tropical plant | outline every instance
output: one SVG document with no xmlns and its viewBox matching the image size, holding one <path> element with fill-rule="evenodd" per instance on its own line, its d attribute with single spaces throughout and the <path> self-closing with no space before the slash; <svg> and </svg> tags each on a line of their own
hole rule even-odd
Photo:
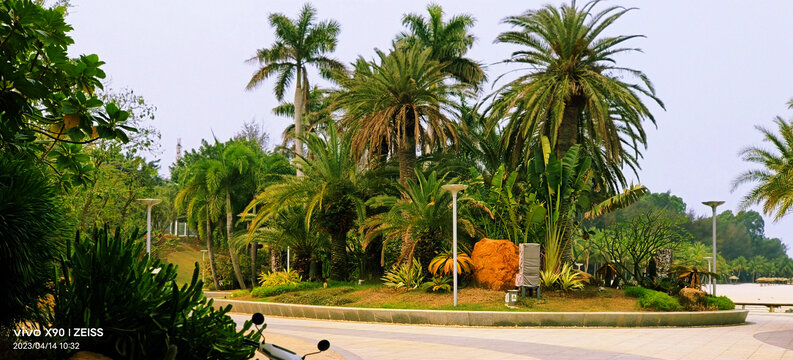
<svg viewBox="0 0 793 360">
<path fill-rule="evenodd" d="M 793 132 L 793 125 L 778 116 L 774 122 L 778 127 L 779 135 L 767 129 L 759 126 L 755 127 L 763 134 L 763 140 L 772 144 L 774 150 L 770 151 L 759 147 L 748 147 L 741 151 L 742 160 L 761 165 L 761 169 L 750 170 L 741 174 L 733 181 L 732 190 L 736 190 L 740 185 L 747 183 L 757 183 L 742 200 L 741 205 L 744 209 L 753 205 L 762 204 L 764 214 L 774 217 L 775 221 L 780 219 L 788 213 L 793 205 L 793 194 L 789 190 L 793 185 Z"/>
<path fill-rule="evenodd" d="M 590 169 L 591 161 L 588 157 L 580 156 L 580 146 L 576 145 L 572 147 L 560 158 L 556 157 L 547 138 L 543 137 L 541 143 L 541 148 L 535 152 L 528 166 L 528 182 L 544 209 L 545 234 L 543 241 L 543 269 L 554 272 L 558 272 L 563 255 L 569 253 L 570 239 L 573 235 L 574 219 L 577 207 L 588 208 L 588 200 L 587 193 L 590 187 L 590 181 L 591 173 Z"/>
<path fill-rule="evenodd" d="M 61 244 L 60 238 L 64 225 L 62 219 L 63 211 L 58 199 L 58 189 L 33 162 L 19 159 L 3 154 L 0 158 L 0 225 L 0 270 L 4 275 L 0 277 L 0 285 L 3 289 L 0 299 L 0 305 L 4 310 L 0 316 L 0 329 L 12 329 L 18 321 L 35 319 L 40 312 L 39 301 L 47 291 L 46 281 L 51 278 L 52 264 L 60 252 Z"/>
<path fill-rule="evenodd" d="M 303 135 L 326 131 L 327 124 L 334 121 L 330 111 L 331 105 L 327 90 L 314 86 L 308 93 L 308 102 L 305 113 L 302 114 L 303 128 Z M 295 110 L 294 103 L 290 102 L 282 102 L 271 110 L 275 115 L 292 118 L 295 116 Z M 285 149 L 293 145 L 296 138 L 295 124 L 290 124 L 282 131 L 282 142 L 281 146 Z"/>
<path fill-rule="evenodd" d="M 190 283 L 179 287 L 176 283 L 176 267 L 147 256 L 136 232 L 126 238 L 118 228 L 113 235 L 106 228 L 95 230 L 90 237 L 77 234 L 73 243 L 67 244 L 66 255 L 62 258 L 53 293 L 51 311 L 42 326 L 70 329 L 78 328 L 103 329 L 102 336 L 80 337 L 80 349 L 118 358 L 131 359 L 198 358 L 249 359 L 254 350 L 243 342 L 259 338 L 258 332 L 249 332 L 251 323 L 247 322 L 239 331 L 235 322 L 227 315 L 231 306 L 215 309 L 212 301 L 202 295 L 202 282 L 198 279 L 199 269 L 196 263 Z M 52 341 L 73 341 L 65 337 Z"/>
<path fill-rule="evenodd" d="M 451 194 L 441 187 L 445 182 L 443 176 L 439 179 L 437 173 L 433 171 L 427 176 L 416 170 L 416 181 L 410 179 L 405 186 L 399 186 L 401 197 L 385 195 L 373 197 L 366 202 L 367 206 L 374 208 L 387 208 L 386 212 L 374 215 L 368 218 L 363 222 L 362 229 L 365 235 L 364 242 L 367 246 L 375 236 L 384 235 L 383 248 L 391 241 L 401 241 L 400 255 L 396 263 L 410 264 L 417 246 L 422 242 L 430 247 L 439 247 L 451 237 L 449 226 L 452 216 L 450 207 L 452 198 Z M 475 232 L 473 225 L 467 220 L 458 217 L 458 223 L 469 235 L 473 236 Z M 381 265 L 385 265 L 385 259 L 381 255 Z"/>
<path fill-rule="evenodd" d="M 578 290 L 583 289 L 584 285 L 584 281 L 579 271 L 572 268 L 572 264 L 568 262 L 563 265 L 560 270 L 558 276 L 557 283 L 560 290 L 567 292 L 567 291 Z"/>
<path fill-rule="evenodd" d="M 473 270 L 473 263 L 469 255 L 464 252 L 458 252 L 457 257 L 457 263 L 455 267 L 452 250 L 448 250 L 440 253 L 429 263 L 428 270 L 435 276 L 441 275 L 442 276 L 451 275 L 454 267 L 456 268 L 456 272 L 463 275 L 471 273 Z"/>
<path fill-rule="evenodd" d="M 279 101 L 283 100 L 285 91 L 294 81 L 295 87 L 294 103 L 293 103 L 295 123 L 295 153 L 299 156 L 304 155 L 302 142 L 303 132 L 303 115 L 309 108 L 309 84 L 307 70 L 308 65 L 312 65 L 318 68 L 323 77 L 330 78 L 330 72 L 343 70 L 344 66 L 338 61 L 325 55 L 335 50 L 340 27 L 338 23 L 334 20 L 315 22 L 316 10 L 309 4 L 305 4 L 298 17 L 293 20 L 282 14 L 274 13 L 269 15 L 270 25 L 275 28 L 276 42 L 269 48 L 261 49 L 248 61 L 262 65 L 253 75 L 246 88 L 250 90 L 262 84 L 265 80 L 274 75 L 278 77 L 273 91 Z"/>
<path fill-rule="evenodd" d="M 424 277 L 422 273 L 422 267 L 418 260 L 413 259 L 412 263 L 407 263 L 395 265 L 392 269 L 386 272 L 382 278 L 385 286 L 396 289 L 400 289 L 405 288 L 412 291 L 421 285 Z"/>
<path fill-rule="evenodd" d="M 540 270 L 540 283 L 542 287 L 547 289 L 551 289 L 555 287 L 560 277 L 560 273 L 554 270 L 546 270 Z"/>
<path fill-rule="evenodd" d="M 302 280 L 301 276 L 294 270 L 288 270 L 281 272 L 269 272 L 271 273 L 262 272 L 259 276 L 259 282 L 260 286 L 265 287 L 269 286 L 290 285 L 294 285 L 299 284 Z"/>
<path fill-rule="evenodd" d="M 397 44 L 409 46 L 418 44 L 431 50 L 430 58 L 445 65 L 443 71 L 448 73 L 458 81 L 472 85 L 477 85 L 486 80 L 486 75 L 480 65 L 475 61 L 465 57 L 465 53 L 472 47 L 476 38 L 467 31 L 475 24 L 475 19 L 471 16 L 466 14 L 453 16 L 447 21 L 443 22 L 443 10 L 441 6 L 436 4 L 428 4 L 427 9 L 428 17 L 418 14 L 407 14 L 402 17 L 402 24 L 409 29 L 401 33 L 397 38 Z"/>
<path fill-rule="evenodd" d="M 526 162 L 530 155 L 526 150 L 538 146 L 541 136 L 548 137 L 553 150 L 559 158 L 577 143 L 582 147 L 581 152 L 591 157 L 597 183 L 614 194 L 619 187 L 627 185 L 621 167 L 638 168 L 639 146 L 646 145 L 646 137 L 642 124 L 643 120 L 655 121 L 641 97 L 647 97 L 663 107 L 646 75 L 640 71 L 617 65 L 613 55 L 640 50 L 632 47 L 618 47 L 639 35 L 607 37 L 601 36 L 610 26 L 631 9 L 615 6 L 594 13 L 594 8 L 600 1 L 596 0 L 579 7 L 574 3 L 557 8 L 547 4 L 543 9 L 529 11 L 521 15 L 508 17 L 503 21 L 517 29 L 500 34 L 495 41 L 520 46 L 505 62 L 521 64 L 532 70 L 503 86 L 496 93 L 492 109 L 491 128 L 503 119 L 507 119 L 502 138 L 502 145 L 513 154 L 513 162 Z M 625 82 L 626 77 L 638 79 L 638 83 Z"/>
<path fill-rule="evenodd" d="M 348 271 L 347 250 L 347 233 L 352 229 L 359 218 L 363 218 L 365 209 L 364 202 L 361 198 L 367 185 L 365 173 L 350 156 L 350 139 L 339 136 L 334 125 L 329 125 L 326 139 L 314 134 L 304 139 L 312 156 L 311 160 L 298 154 L 296 161 L 304 173 L 305 177 L 285 176 L 281 182 L 268 186 L 249 204 L 243 213 L 250 214 L 254 208 L 258 209 L 251 223 L 248 237 L 252 239 L 257 230 L 283 211 L 298 206 L 305 206 L 304 224 L 306 229 L 310 228 L 313 220 L 315 227 L 331 236 L 331 279 L 336 280 L 347 280 Z"/>
<path fill-rule="evenodd" d="M 341 123 L 346 132 L 352 134 L 352 153 L 356 159 L 367 153 L 373 161 L 384 158 L 390 153 L 398 159 L 400 184 L 406 185 L 408 179 L 414 179 L 417 155 L 417 145 L 423 144 L 429 147 L 446 146 L 458 140 L 456 124 L 446 115 L 454 111 L 449 97 L 452 87 L 444 82 L 448 77 L 444 65 L 432 59 L 432 50 L 420 46 L 398 47 L 389 53 L 377 52 L 379 62 L 366 62 L 360 58 L 351 77 L 340 79 L 341 90 L 336 94 L 336 106 L 344 109 L 345 113 Z"/>
<path fill-rule="evenodd" d="M 432 277 L 431 281 L 427 282 L 423 284 L 427 289 L 428 291 L 433 292 L 447 292 L 451 291 L 452 287 L 451 282 L 452 284 L 452 278 L 447 275 L 438 276 L 440 275 L 436 275 Z"/>
<path fill-rule="evenodd" d="M 671 268 L 671 272 L 687 287 L 697 289 L 701 289 L 702 281 L 702 277 L 705 276 L 715 277 L 717 274 L 703 269 L 696 266 L 675 265 Z"/>
</svg>

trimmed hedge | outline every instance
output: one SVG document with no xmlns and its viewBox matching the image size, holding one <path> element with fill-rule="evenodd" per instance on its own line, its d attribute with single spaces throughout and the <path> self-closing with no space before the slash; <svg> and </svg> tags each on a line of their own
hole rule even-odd
<svg viewBox="0 0 793 360">
<path fill-rule="evenodd" d="M 635 297 L 639 299 L 639 305 L 645 308 L 649 308 L 660 311 L 676 311 L 682 308 L 679 302 L 676 298 L 665 293 L 649 289 L 634 286 L 625 288 L 624 292 L 626 296 Z"/>
<path fill-rule="evenodd" d="M 322 286 L 322 283 L 308 282 L 303 282 L 296 284 L 288 284 L 271 286 L 261 287 L 257 287 L 252 290 L 250 294 L 255 297 L 266 297 L 278 295 L 294 291 L 306 290 L 318 288 Z"/>
<path fill-rule="evenodd" d="M 708 306 L 713 306 L 720 310 L 731 310 L 735 309 L 735 305 L 732 300 L 725 296 L 714 297 L 712 296 L 707 296 L 705 301 Z"/>
</svg>

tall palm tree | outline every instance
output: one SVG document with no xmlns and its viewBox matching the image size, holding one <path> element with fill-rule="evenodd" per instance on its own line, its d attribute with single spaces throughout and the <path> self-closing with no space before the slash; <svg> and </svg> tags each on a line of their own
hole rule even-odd
<svg viewBox="0 0 793 360">
<path fill-rule="evenodd" d="M 309 91 L 307 110 L 302 119 L 303 123 L 303 136 L 316 131 L 323 131 L 329 121 L 333 120 L 331 115 L 330 106 L 331 104 L 327 95 L 329 91 L 315 86 Z M 295 114 L 294 102 L 282 102 L 271 110 L 275 115 L 294 118 Z M 286 127 L 282 134 L 282 148 L 287 149 L 296 140 L 296 133 L 294 124 Z"/>
<path fill-rule="evenodd" d="M 760 147 L 749 147 L 741 151 L 742 160 L 761 165 L 762 169 L 749 170 L 739 175 L 733 182 L 733 191 L 742 184 L 749 183 L 757 183 L 743 199 L 741 205 L 744 209 L 750 206 L 762 203 L 763 211 L 766 215 L 773 216 L 776 222 L 788 213 L 793 205 L 793 154 L 793 125 L 779 116 L 774 121 L 778 127 L 779 135 L 765 128 L 759 126 L 755 127 L 763 134 L 763 141 L 770 142 L 773 146 L 773 150 L 767 150 Z"/>
<path fill-rule="evenodd" d="M 446 65 L 443 70 L 461 82 L 476 86 L 487 80 L 486 76 L 480 64 L 475 61 L 465 57 L 465 53 L 472 47 L 476 38 L 468 30 L 475 24 L 475 19 L 471 16 L 466 14 L 453 16 L 444 23 L 443 18 L 443 8 L 435 3 L 427 6 L 428 17 L 418 14 L 407 14 L 403 16 L 402 23 L 409 29 L 398 35 L 397 42 L 410 46 L 417 44 L 431 49 L 430 58 Z"/>
<path fill-rule="evenodd" d="M 454 87 L 443 82 L 449 77 L 444 71 L 445 65 L 433 60 L 431 50 L 420 46 L 398 47 L 388 54 L 377 51 L 379 63 L 358 61 L 352 78 L 340 79 L 342 89 L 337 95 L 336 105 L 346 110 L 341 123 L 346 132 L 352 133 L 352 154 L 359 159 L 366 151 L 371 157 L 388 153 L 395 154 L 399 163 L 399 181 L 404 186 L 408 179 L 414 178 L 417 155 L 417 144 L 448 144 L 457 142 L 456 124 L 446 115 L 454 111 L 449 96 Z M 433 136 L 427 136 L 429 130 Z"/>
<path fill-rule="evenodd" d="M 356 160 L 350 157 L 350 140 L 340 137 L 332 123 L 328 128 L 327 137 L 321 137 L 315 134 L 305 138 L 307 147 L 313 155 L 312 160 L 298 154 L 296 162 L 304 171 L 304 177 L 286 176 L 280 182 L 267 187 L 245 208 L 245 213 L 250 213 L 254 207 L 259 209 L 252 221 L 249 236 L 253 237 L 259 229 L 283 212 L 301 206 L 305 206 L 305 214 L 304 223 L 307 230 L 313 223 L 316 228 L 328 234 L 331 239 L 331 278 L 335 280 L 347 280 L 347 234 L 364 214 L 363 189 L 366 179 Z"/>
<path fill-rule="evenodd" d="M 612 192 L 626 185 L 621 170 L 623 163 L 633 168 L 638 167 L 639 145 L 646 146 L 646 139 L 642 124 L 643 119 L 656 122 L 642 99 L 647 97 L 663 107 L 646 75 L 640 71 L 617 65 L 613 55 L 640 50 L 634 48 L 622 47 L 624 42 L 641 36 L 636 35 L 608 37 L 600 35 L 631 8 L 611 7 L 596 13 L 592 10 L 600 1 L 594 0 L 579 8 L 574 3 L 556 8 L 549 5 L 541 9 L 506 18 L 504 22 L 517 28 L 499 35 L 495 41 L 522 46 L 503 62 L 525 65 L 530 70 L 499 89 L 492 107 L 491 127 L 495 127 L 503 118 L 507 120 L 503 133 L 502 146 L 509 148 L 515 162 L 526 162 L 531 154 L 525 149 L 536 147 L 541 136 L 548 136 L 556 156 L 563 156 L 574 144 L 580 144 L 584 153 L 593 158 L 593 165 L 599 173 L 607 173 L 606 183 Z M 624 81 L 625 77 L 639 80 L 634 83 Z"/>
<path fill-rule="evenodd" d="M 340 27 L 336 21 L 332 20 L 315 22 L 316 10 L 309 4 L 305 4 L 298 17 L 293 20 L 282 14 L 274 13 L 269 16 L 270 25 L 275 28 L 276 41 L 271 47 L 258 50 L 256 55 L 247 61 L 256 62 L 262 66 L 253 75 L 246 87 L 250 90 L 262 84 L 268 78 L 276 74 L 277 79 L 274 89 L 274 93 L 279 101 L 283 101 L 286 89 L 294 82 L 295 86 L 294 105 L 295 131 L 296 135 L 295 152 L 299 155 L 303 155 L 303 147 L 300 139 L 303 134 L 303 125 L 302 116 L 307 109 L 309 98 L 308 93 L 310 89 L 307 72 L 308 64 L 318 68 L 321 75 L 329 78 L 330 73 L 344 69 L 343 65 L 338 61 L 325 55 L 335 50 Z"/>
</svg>

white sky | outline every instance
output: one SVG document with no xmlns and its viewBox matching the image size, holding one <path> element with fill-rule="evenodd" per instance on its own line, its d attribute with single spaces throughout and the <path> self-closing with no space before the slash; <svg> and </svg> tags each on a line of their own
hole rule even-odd
<svg viewBox="0 0 793 360">
<path fill-rule="evenodd" d="M 640 182 L 657 193 L 670 190 L 699 215 L 709 215 L 711 210 L 700 201 L 726 200 L 721 208 L 735 211 L 748 186 L 730 193 L 730 182 L 749 167 L 737 154 L 743 147 L 762 144 L 755 124 L 773 128 L 773 117 L 793 118 L 793 112 L 784 105 L 793 95 L 793 1 L 696 1 L 605 1 L 609 4 L 639 7 L 611 27 L 611 34 L 641 34 L 647 37 L 628 44 L 644 51 L 620 59 L 620 64 L 644 71 L 654 83 L 659 97 L 666 103 L 666 112 L 656 106 L 651 108 L 657 120 L 657 129 L 647 122 L 648 146 L 641 163 Z M 246 121 L 261 120 L 275 143 L 279 143 L 281 131 L 291 120 L 272 115 L 270 109 L 277 104 L 272 93 L 272 80 L 251 93 L 243 89 L 256 67 L 244 63 L 257 49 L 270 46 L 275 38 L 266 17 L 272 12 L 280 12 L 294 18 L 304 3 L 297 1 L 159 1 L 73 0 L 67 21 L 74 27 L 72 54 L 97 53 L 107 64 L 103 67 L 115 88 L 130 87 L 158 108 L 155 125 L 163 134 L 162 174 L 174 160 L 176 139 L 181 137 L 184 150 L 199 146 L 201 138 L 228 139 Z M 385 1 L 336 0 L 313 2 L 320 19 L 336 19 L 342 28 L 335 57 L 347 64 L 360 55 L 371 58 L 375 47 L 387 50 L 393 37 L 402 30 L 401 15 L 408 12 L 425 13 L 426 1 Z M 561 1 L 455 1 L 438 1 L 448 14 L 470 13 L 478 19 L 473 31 L 478 40 L 468 56 L 487 64 L 491 80 L 510 68 L 495 63 L 507 57 L 513 48 L 492 42 L 497 34 L 510 29 L 499 20 L 548 3 L 558 5 Z M 766 217 L 766 236 L 782 238 L 793 256 L 793 215 L 775 224 Z"/>
</svg>

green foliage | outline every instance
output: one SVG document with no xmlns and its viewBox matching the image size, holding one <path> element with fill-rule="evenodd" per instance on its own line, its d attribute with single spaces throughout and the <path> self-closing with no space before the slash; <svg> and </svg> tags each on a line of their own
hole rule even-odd
<svg viewBox="0 0 793 360">
<path fill-rule="evenodd" d="M 55 285 L 52 310 L 49 317 L 49 326 L 60 328 L 100 328 L 104 330 L 104 336 L 81 338 L 80 349 L 97 352 L 115 358 L 138 359 L 157 359 L 175 351 L 178 358 L 201 358 L 249 359 L 254 350 L 242 343 L 245 338 L 256 339 L 255 333 L 245 334 L 251 326 L 248 322 L 239 332 L 234 321 L 226 315 L 231 307 L 215 310 L 212 305 L 203 295 L 196 265 L 191 282 L 180 287 L 175 283 L 176 269 L 172 264 L 164 264 L 145 255 L 142 242 L 136 242 L 138 235 L 134 231 L 129 238 L 124 238 L 118 229 L 113 235 L 106 229 L 94 231 L 91 237 L 77 235 L 73 246 L 68 246 L 67 255 L 62 259 L 60 278 Z"/>
<path fill-rule="evenodd" d="M 68 48 L 74 41 L 66 34 L 73 29 L 64 20 L 65 7 L 44 8 L 34 2 L 10 0 L 0 3 L 0 50 L 0 63 L 5 64 L 2 73 L 6 86 L 0 96 L 0 101 L 3 105 L 0 121 L 0 148 L 3 152 L 38 158 L 47 163 L 58 176 L 63 186 L 80 185 L 90 182 L 93 169 L 80 145 L 96 141 L 100 139 L 128 142 L 128 133 L 136 130 L 128 125 L 129 112 L 122 110 L 113 102 L 105 103 L 95 92 L 102 87 L 101 80 L 106 77 L 101 67 L 104 63 L 95 54 L 85 55 L 72 59 L 68 58 Z"/>
<path fill-rule="evenodd" d="M 422 286 L 426 288 L 428 292 L 448 292 L 452 290 L 452 284 L 453 278 L 447 275 L 434 275 L 430 282 L 425 282 Z"/>
<path fill-rule="evenodd" d="M 230 297 L 234 298 L 237 297 L 242 297 L 247 296 L 251 294 L 251 290 L 243 289 L 241 290 L 236 290 L 232 292 Z"/>
<path fill-rule="evenodd" d="M 287 293 L 280 295 L 273 300 L 277 302 L 325 306 L 342 306 L 356 301 L 359 299 L 344 295 L 356 290 L 352 287 L 346 286 L 342 286 L 324 291 L 314 291 Z"/>
<path fill-rule="evenodd" d="M 422 265 L 414 258 L 412 264 L 408 263 L 395 266 L 390 270 L 386 272 L 382 278 L 385 286 L 396 289 L 402 289 L 413 290 L 420 286 L 424 277 L 422 273 Z"/>
<path fill-rule="evenodd" d="M 630 287 L 626 287 L 624 291 L 626 296 L 635 297 L 639 298 L 639 305 L 645 308 L 648 308 L 660 311 L 676 311 L 682 308 L 679 302 L 676 298 L 669 295 L 663 292 L 656 291 L 640 287 L 632 286 Z"/>
<path fill-rule="evenodd" d="M 294 285 L 299 284 L 302 280 L 301 276 L 294 270 L 287 271 L 266 273 L 264 272 L 259 275 L 259 282 L 260 286 L 265 287 L 283 285 Z"/>
<path fill-rule="evenodd" d="M 540 283 L 542 287 L 547 289 L 551 289 L 555 287 L 558 281 L 560 276 L 558 272 L 553 270 L 541 270 L 540 273 Z"/>
<path fill-rule="evenodd" d="M 310 282 L 301 282 L 299 283 L 291 284 L 271 285 L 259 287 L 254 288 L 250 293 L 253 297 L 266 297 L 278 295 L 289 292 L 313 289 L 317 288 L 322 287 L 322 283 Z"/>
<path fill-rule="evenodd" d="M 609 194 L 627 185 L 621 168 L 637 169 L 641 145 L 647 144 L 642 120 L 655 120 L 641 98 L 647 97 L 663 107 L 662 101 L 655 97 L 654 89 L 648 78 L 641 71 L 625 68 L 614 61 L 613 54 L 640 50 L 632 47 L 622 48 L 623 43 L 640 35 L 605 37 L 605 30 L 631 9 L 615 6 L 594 13 L 598 1 L 591 1 L 579 7 L 575 2 L 558 8 L 550 5 L 516 16 L 509 16 L 503 21 L 516 29 L 499 34 L 496 41 L 520 46 L 506 61 L 525 65 L 524 69 L 531 69 L 498 90 L 495 96 L 491 128 L 506 117 L 507 121 L 501 141 L 513 156 L 513 162 L 528 163 L 530 149 L 540 146 L 541 136 L 548 136 L 550 144 L 556 153 L 563 154 L 574 144 L 581 144 L 581 154 L 592 158 L 593 180 Z"/>
<path fill-rule="evenodd" d="M 714 307 L 718 310 L 731 310 L 735 309 L 735 305 L 732 300 L 725 296 L 720 296 L 716 297 L 710 296 L 706 296 L 705 300 L 707 307 Z"/>
<path fill-rule="evenodd" d="M 458 274 L 467 275 L 473 271 L 473 263 L 469 255 L 464 252 L 458 252 L 457 257 L 457 263 L 455 267 L 454 262 L 454 255 L 451 249 L 440 253 L 431 261 L 428 267 L 429 272 L 436 276 L 441 275 L 451 275 L 454 267 Z"/>
<path fill-rule="evenodd" d="M 565 263 L 560 270 L 557 282 L 559 289 L 565 292 L 575 290 L 580 290 L 584 288 L 584 282 L 577 270 L 573 269 L 571 263 Z"/>
<path fill-rule="evenodd" d="M 0 274 L 0 289 L 0 308 L 4 309 L 0 315 L 0 328 L 9 328 L 19 321 L 35 318 L 39 312 L 38 306 L 39 300 L 47 291 L 46 284 L 51 274 L 51 263 L 60 252 L 60 236 L 63 228 L 62 217 L 63 212 L 57 196 L 57 190 L 40 170 L 30 161 L 16 159 L 5 152 L 0 158 L 0 225 Z"/>
</svg>

